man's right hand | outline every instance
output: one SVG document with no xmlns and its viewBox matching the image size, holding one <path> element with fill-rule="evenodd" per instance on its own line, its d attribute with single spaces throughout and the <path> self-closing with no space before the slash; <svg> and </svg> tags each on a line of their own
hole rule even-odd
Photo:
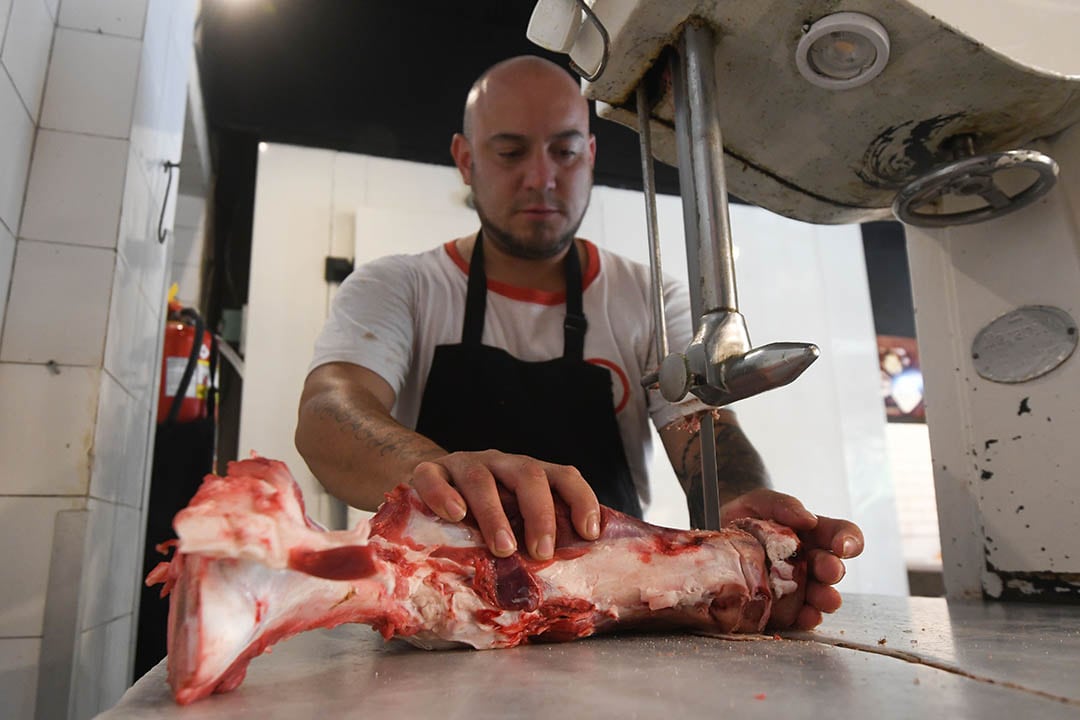
<svg viewBox="0 0 1080 720">
<path fill-rule="evenodd" d="M 497 482 L 515 494 L 524 522 L 527 553 L 539 561 L 553 557 L 556 527 L 553 493 L 557 493 L 570 507 L 573 525 L 580 536 L 587 540 L 596 540 L 599 535 L 600 508 L 594 492 L 574 467 L 543 462 L 526 456 L 489 450 L 476 452 L 457 452 L 417 464 L 410 482 L 425 503 L 443 519 L 456 523 L 466 516 L 466 509 L 471 511 L 491 552 L 498 557 L 510 556 L 517 548 L 514 535 L 499 498 Z"/>
</svg>

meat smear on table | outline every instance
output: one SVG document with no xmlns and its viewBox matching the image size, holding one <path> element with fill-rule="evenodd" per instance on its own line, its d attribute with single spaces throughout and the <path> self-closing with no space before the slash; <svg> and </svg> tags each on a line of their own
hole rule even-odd
<svg viewBox="0 0 1080 720">
<path fill-rule="evenodd" d="M 163 595 L 169 594 L 168 676 L 176 701 L 185 704 L 241 684 L 249 662 L 280 640 L 310 629 L 366 622 L 387 638 L 400 637 L 427 649 L 463 645 L 479 649 L 505 648 L 536 641 L 567 641 L 617 629 L 682 629 L 722 633 L 762 632 L 774 612 L 801 606 L 806 562 L 798 556 L 798 538 L 790 529 L 767 521 L 745 520 L 718 532 L 673 530 L 650 525 L 604 506 L 599 540 L 585 542 L 572 528 L 568 507 L 556 498 L 557 533 L 554 559 L 538 562 L 519 552 L 505 559 L 490 554 L 471 515 L 457 524 L 440 519 L 404 484 L 392 491 L 374 517 L 347 531 L 325 531 L 306 516 L 300 489 L 282 462 L 257 457 L 229 464 L 227 477 L 208 476 L 187 508 L 175 516 L 175 555 L 148 575 L 147 584 L 164 583 Z M 523 524 L 512 493 L 501 497 L 522 548 Z"/>
</svg>

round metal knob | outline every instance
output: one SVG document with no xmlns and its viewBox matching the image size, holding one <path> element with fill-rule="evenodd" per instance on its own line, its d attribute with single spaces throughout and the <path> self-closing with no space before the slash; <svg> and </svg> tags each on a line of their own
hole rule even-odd
<svg viewBox="0 0 1080 720">
<path fill-rule="evenodd" d="M 900 191 L 893 204 L 893 211 L 900 220 L 907 224 L 926 227 L 940 227 L 981 222 L 998 218 L 1030 204 L 1047 193 L 1055 184 L 1058 173 L 1058 165 L 1053 159 L 1040 152 L 1029 150 L 1015 150 L 963 158 L 943 166 L 911 182 Z M 979 195 L 986 203 L 985 207 L 954 213 L 923 212 L 923 208 L 948 195 L 969 196 Z M 1037 178 L 1022 191 L 1010 196 L 994 183 L 994 177 L 997 173 L 1014 168 L 1023 168 L 1035 171 Z"/>
<path fill-rule="evenodd" d="M 678 353 L 671 353 L 661 363 L 659 371 L 659 386 L 662 397 L 670 402 L 679 402 L 687 395 L 692 385 L 693 377 L 686 355 Z"/>
</svg>

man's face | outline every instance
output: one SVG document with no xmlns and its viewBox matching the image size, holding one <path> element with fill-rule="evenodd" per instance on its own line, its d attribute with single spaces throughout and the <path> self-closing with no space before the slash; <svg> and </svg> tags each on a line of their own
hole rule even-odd
<svg viewBox="0 0 1080 720">
<path fill-rule="evenodd" d="M 525 84 L 488 97 L 475 115 L 471 142 L 467 140 L 467 157 L 458 159 L 467 163 L 468 172 L 461 171 L 472 188 L 476 207 L 486 233 L 503 250 L 516 257 L 540 259 L 557 256 L 569 246 L 588 206 L 595 153 L 595 141 L 588 131 L 587 107 L 575 93 L 557 92 L 539 82 L 532 86 Z"/>
</svg>

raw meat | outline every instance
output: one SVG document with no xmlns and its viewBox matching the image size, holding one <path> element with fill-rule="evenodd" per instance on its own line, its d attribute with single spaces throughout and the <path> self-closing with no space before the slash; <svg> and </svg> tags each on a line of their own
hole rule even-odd
<svg viewBox="0 0 1080 720">
<path fill-rule="evenodd" d="M 191 502 L 173 521 L 178 538 L 175 557 L 154 569 L 146 583 L 165 583 L 163 594 L 170 593 L 168 673 L 176 701 L 184 705 L 213 693 L 232 690 L 242 682 L 248 663 L 275 642 L 305 630 L 351 622 L 368 623 L 386 638 L 401 637 L 428 648 L 460 643 L 476 648 L 505 648 L 532 641 L 564 641 L 625 627 L 656 629 L 682 628 L 724 632 L 761 632 L 777 599 L 800 607 L 805 564 L 797 555 L 798 539 L 790 529 L 766 521 L 743 520 L 743 528 L 715 532 L 671 530 L 650 525 L 603 507 L 599 541 L 582 541 L 572 529 L 567 507 L 559 501 L 555 559 L 540 563 L 518 553 L 502 560 L 489 554 L 471 517 L 458 524 L 440 520 L 404 485 L 392 491 L 374 518 L 348 531 L 327 532 L 306 517 L 301 492 L 283 463 L 259 457 L 230 464 L 227 477 L 208 476 Z M 522 521 L 511 495 L 502 498 L 522 547 Z"/>
</svg>

